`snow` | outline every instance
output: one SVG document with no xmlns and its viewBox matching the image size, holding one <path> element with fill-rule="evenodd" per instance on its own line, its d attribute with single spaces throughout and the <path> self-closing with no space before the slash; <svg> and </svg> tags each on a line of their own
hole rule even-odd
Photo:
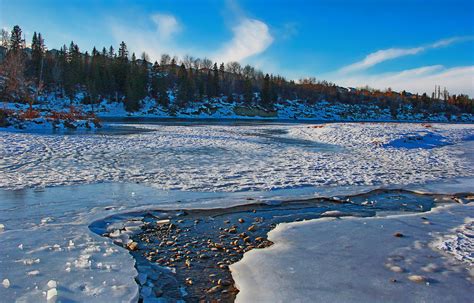
<svg viewBox="0 0 474 303">
<path fill-rule="evenodd" d="M 93 112 L 101 117 L 130 117 L 179 118 L 248 119 L 278 119 L 332 121 L 402 121 L 463 122 L 474 122 L 474 115 L 470 114 L 453 115 L 448 117 L 447 113 L 430 114 L 412 113 L 411 105 L 402 105 L 397 111 L 397 118 L 392 117 L 389 109 L 382 109 L 375 105 L 368 104 L 362 105 L 357 104 L 333 103 L 323 100 L 313 104 L 308 104 L 299 100 L 287 100 L 275 105 L 274 109 L 270 111 L 259 108 L 254 105 L 248 105 L 228 101 L 226 97 L 214 98 L 207 100 L 190 102 L 185 109 L 176 109 L 174 113 L 170 113 L 170 110 L 161 106 L 152 98 L 147 97 L 140 101 L 141 109 L 135 112 L 127 112 L 123 103 L 104 99 L 100 103 L 92 105 L 82 103 L 84 94 L 78 93 L 73 100 L 59 98 L 52 93 L 38 103 L 33 105 L 33 109 L 44 111 L 67 111 L 71 105 L 81 109 L 85 112 Z M 29 104 L 5 103 L 4 107 L 16 110 L 20 109 L 27 110 Z M 175 98 L 173 94 L 169 91 L 171 106 Z"/>
<path fill-rule="evenodd" d="M 10 189 L 104 182 L 141 182 L 163 189 L 214 191 L 270 190 L 308 186 L 380 185 L 421 183 L 431 180 L 471 175 L 474 169 L 462 156 L 468 149 L 462 147 L 474 135 L 474 126 L 465 124 L 448 125 L 440 123 L 428 128 L 420 124 L 403 124 L 387 123 L 379 124 L 333 123 L 317 129 L 309 125 L 278 124 L 274 125 L 252 124 L 240 126 L 223 125 L 193 126 L 166 124 L 138 124 L 133 126 L 150 131 L 121 136 L 103 135 L 76 135 L 64 136 L 26 133 L 0 132 L 0 168 L 2 172 L 0 188 Z M 416 140 L 416 149 L 410 141 L 409 147 L 398 144 L 392 145 L 415 132 L 428 132 L 444 139 L 435 148 L 430 140 L 429 149 L 425 143 L 429 135 Z"/>
<path fill-rule="evenodd" d="M 465 217 L 474 215 L 474 202 L 467 205 L 457 205 L 449 207 L 439 207 L 427 213 L 383 217 L 363 218 L 345 217 L 341 219 L 327 218 L 279 225 L 267 235 L 276 244 L 263 250 L 253 250 L 245 254 L 242 260 L 230 266 L 236 285 L 240 289 L 236 302 L 389 302 L 471 302 L 474 273 L 461 264 L 432 250 L 430 241 L 438 241 L 442 234 L 462 223 Z M 398 238 L 392 235 L 399 231 L 405 236 Z M 464 239 L 469 239 L 469 234 L 464 233 Z M 449 247 L 454 247 L 448 242 L 443 242 Z M 432 224 L 423 224 L 426 220 Z"/>
<path fill-rule="evenodd" d="M 172 209 L 220 207 L 259 201 L 277 201 L 294 198 L 343 195 L 386 186 L 419 186 L 421 190 L 442 190 L 435 182 L 448 182 L 452 177 L 473 177 L 472 137 L 474 126 L 466 124 L 434 124 L 429 127 L 422 124 L 369 123 L 299 124 L 261 124 L 252 122 L 240 124 L 145 124 L 125 125 L 148 130 L 119 135 L 111 133 L 63 134 L 0 131 L 0 189 L 0 242 L 2 255 L 0 259 L 0 297 L 6 301 L 44 302 L 49 294 L 58 301 L 135 301 L 138 297 L 137 272 L 130 254 L 111 240 L 91 232 L 90 225 L 107 217 L 151 208 Z M 464 217 L 453 208 L 455 223 L 432 224 L 440 230 L 439 240 L 465 259 L 466 238 L 459 236 L 455 242 L 449 236 L 458 231 L 463 232 Z M 139 230 L 136 221 L 119 221 L 104 229 L 116 233 L 114 240 L 128 243 L 131 234 Z M 454 190 L 472 187 L 472 179 L 462 178 L 448 186 Z M 312 240 L 303 232 L 295 234 L 294 241 Z M 327 217 L 328 222 L 362 222 L 355 219 L 333 220 Z M 414 145 L 408 138 L 414 134 L 422 138 Z M 243 297 L 248 288 L 239 279 Z M 290 255 L 299 251 L 295 241 L 295 247 L 289 247 Z M 266 278 L 276 282 L 279 275 L 273 274 Z M 262 263 L 262 273 L 269 269 L 276 264 L 266 266 Z M 279 247 L 278 238 L 269 253 Z M 293 276 L 289 283 L 302 283 Z M 283 224 L 272 235 L 284 230 Z M 428 236 L 420 234 L 419 238 L 425 241 Z M 303 249 L 300 256 L 311 251 Z M 450 256 L 447 249 L 439 251 Z M 107 127 L 124 126 L 118 123 Z M 314 270 L 315 276 L 322 274 Z M 289 255 L 281 253 L 282 258 Z"/>
</svg>

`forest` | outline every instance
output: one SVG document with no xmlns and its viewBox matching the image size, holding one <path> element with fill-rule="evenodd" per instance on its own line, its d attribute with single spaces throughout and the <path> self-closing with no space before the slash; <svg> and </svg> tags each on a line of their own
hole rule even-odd
<svg viewBox="0 0 474 303">
<path fill-rule="evenodd" d="M 185 108 L 194 102 L 211 101 L 217 98 L 245 106 L 271 110 L 276 104 L 291 100 L 296 100 L 310 106 L 322 101 L 347 104 L 359 104 L 376 105 L 383 109 L 389 109 L 395 119 L 398 107 L 409 107 L 413 113 L 444 113 L 452 115 L 464 113 L 474 113 L 474 100 L 465 95 L 450 94 L 446 88 L 442 89 L 433 82 L 435 89 L 432 94 L 414 94 L 405 91 L 396 92 L 388 88 L 382 91 L 368 87 L 345 88 L 329 82 L 312 78 L 289 80 L 282 76 L 265 73 L 249 65 L 242 66 L 239 62 L 214 62 L 210 59 L 187 56 L 180 58 L 166 54 L 161 55 L 160 60 L 152 62 L 145 52 L 138 57 L 135 53 L 130 53 L 125 42 L 120 43 L 117 50 L 112 46 L 99 49 L 95 47 L 90 51 L 82 51 L 76 43 L 72 42 L 60 48 L 48 50 L 42 34 L 34 32 L 31 43 L 27 45 L 20 27 L 16 24 L 11 31 L 2 30 L 0 52 L 0 101 L 35 104 L 42 96 L 54 94 L 58 98 L 73 98 L 78 91 L 84 94 L 83 103 L 94 105 L 105 99 L 111 102 L 123 102 L 126 110 L 132 112 L 140 109 L 141 101 L 146 97 L 152 98 L 161 106 L 171 112 L 181 108 Z"/>
</svg>

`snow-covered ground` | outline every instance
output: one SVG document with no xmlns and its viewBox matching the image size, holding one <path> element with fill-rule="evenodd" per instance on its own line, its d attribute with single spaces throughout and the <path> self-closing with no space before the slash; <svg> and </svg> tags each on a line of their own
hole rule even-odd
<svg viewBox="0 0 474 303">
<path fill-rule="evenodd" d="M 340 219 L 329 218 L 279 225 L 269 233 L 269 239 L 276 244 L 264 250 L 254 250 L 246 254 L 240 262 L 231 265 L 233 276 L 240 291 L 237 297 L 237 302 L 447 302 L 472 302 L 472 289 L 474 281 L 472 224 L 469 228 L 464 227 L 465 216 L 469 215 L 472 222 L 474 212 L 474 202 L 467 205 L 457 205 L 449 207 L 439 207 L 429 212 L 415 215 L 398 215 L 386 217 L 358 218 L 345 217 Z M 465 266 L 433 250 L 432 245 L 448 254 L 457 249 L 457 255 L 468 254 L 463 260 L 469 263 Z M 455 239 L 462 238 L 464 247 L 460 249 L 458 240 L 444 240 L 442 236 L 452 228 L 457 228 Z M 401 233 L 402 237 L 395 237 L 395 233 Z"/>
<path fill-rule="evenodd" d="M 467 146 L 474 135 L 474 126 L 438 124 L 428 127 L 421 124 L 346 124 L 324 124 L 320 129 L 307 125 L 268 125 L 250 124 L 242 126 L 215 125 L 199 126 L 161 125 L 136 125 L 153 131 L 122 136 L 102 135 L 72 135 L 68 136 L 5 132 L 0 132 L 0 169 L 2 173 L 0 188 L 15 188 L 118 181 L 123 182 L 143 182 L 162 189 L 217 191 L 265 190 L 309 186 L 407 184 L 445 178 L 472 175 L 474 168 L 464 155 L 468 150 Z"/>
<path fill-rule="evenodd" d="M 129 301 L 137 298 L 138 288 L 133 278 L 136 274 L 131 256 L 110 241 L 90 232 L 88 225 L 106 216 L 136 209 L 229 206 L 248 202 L 247 197 L 270 201 L 277 196 L 332 195 L 376 187 L 419 184 L 444 181 L 448 179 L 474 175 L 472 151 L 473 145 L 474 125 L 367 123 L 338 123 L 321 125 L 237 123 L 204 125 L 200 124 L 139 124 L 135 126 L 149 131 L 122 135 L 98 133 L 64 135 L 58 134 L 0 131 L 0 188 L 0 245 L 0 297 L 7 301 L 15 300 L 33 302 L 46 300 L 49 293 L 64 301 Z M 460 227 L 472 211 L 471 206 L 450 209 L 449 221 L 437 223 L 433 212 L 433 224 L 442 234 L 432 247 L 456 247 L 456 257 L 465 255 L 462 250 L 466 243 L 448 236 L 471 227 Z M 296 233 L 279 257 L 292 262 L 293 243 L 295 253 L 312 264 L 317 259 L 303 254 L 317 248 L 314 239 L 320 234 L 288 226 Z M 419 239 L 426 242 L 429 235 L 407 229 L 401 231 L 414 238 L 393 239 L 391 231 L 382 235 L 394 240 L 409 241 Z M 268 251 L 278 251 L 286 238 L 285 224 L 270 235 L 278 243 Z M 243 300 L 254 289 L 245 285 L 242 274 L 237 274 L 242 293 L 238 299 Z M 329 229 L 339 220 L 303 223 L 302 227 L 323 226 Z M 312 243 L 311 250 L 298 246 L 298 237 Z M 294 274 L 291 282 L 297 284 L 308 276 Z M 263 285 L 259 277 L 245 274 L 246 278 L 254 279 L 255 285 Z M 341 230 L 348 233 L 348 241 L 364 234 Z M 262 263 L 261 272 L 268 272 L 273 265 L 282 265 Z M 472 186 L 472 178 L 466 184 L 458 183 L 465 192 Z M 283 280 L 267 277 L 272 288 Z M 377 218 L 364 221 L 381 223 L 377 220 L 400 220 Z M 349 218 L 340 222 L 363 222 Z M 383 237 L 373 229 L 373 238 Z M 265 251 L 249 254 L 252 258 Z M 313 279 L 322 273 L 314 271 Z"/>
<path fill-rule="evenodd" d="M 278 119 L 332 121 L 401 121 L 464 122 L 474 122 L 473 114 L 447 115 L 443 112 L 432 114 L 413 113 L 412 105 L 405 105 L 397 110 L 397 118 L 393 117 L 388 109 L 382 109 L 375 105 L 367 105 L 336 103 L 321 101 L 312 105 L 296 100 L 287 100 L 275 105 L 274 110 L 265 110 L 254 105 L 249 105 L 233 102 L 229 102 L 224 98 L 214 98 L 210 100 L 191 102 L 185 109 L 176 109 L 172 111 L 159 105 L 154 99 L 148 97 L 140 101 L 141 109 L 135 112 L 126 112 L 123 102 L 113 102 L 109 100 L 104 100 L 98 104 L 91 105 L 82 103 L 83 95 L 79 92 L 73 100 L 58 98 L 51 94 L 32 107 L 38 110 L 45 111 L 67 111 L 71 105 L 85 112 L 93 112 L 101 117 L 128 117 L 179 118 L 248 119 Z M 5 107 L 11 109 L 28 109 L 28 104 L 4 103 Z M 170 93 L 171 105 L 175 97 Z"/>
</svg>

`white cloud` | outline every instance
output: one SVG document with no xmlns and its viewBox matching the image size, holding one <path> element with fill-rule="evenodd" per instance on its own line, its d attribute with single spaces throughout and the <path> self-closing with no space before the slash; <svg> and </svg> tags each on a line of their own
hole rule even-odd
<svg viewBox="0 0 474 303">
<path fill-rule="evenodd" d="M 159 39 L 164 40 L 168 39 L 174 34 L 179 32 L 181 28 L 181 27 L 176 18 L 172 15 L 158 13 L 153 15 L 152 14 L 151 18 L 155 24 L 157 29 L 158 37 Z"/>
<path fill-rule="evenodd" d="M 239 23 L 232 29 L 233 35 L 231 39 L 220 46 L 211 50 L 198 49 L 198 48 L 193 49 L 180 45 L 175 41 L 182 29 L 182 25 L 178 21 L 173 15 L 157 13 L 150 17 L 154 27 L 150 29 L 139 28 L 128 26 L 115 22 L 111 22 L 111 30 L 118 44 L 123 40 L 127 43 L 130 52 L 135 52 L 138 57 L 142 52 L 146 52 L 152 60 L 159 60 L 161 54 L 166 53 L 182 57 L 187 54 L 200 57 L 208 57 L 219 62 L 240 61 L 263 52 L 272 44 L 273 38 L 269 31 L 268 27 L 264 22 L 254 19 L 250 19 L 241 17 Z"/>
<path fill-rule="evenodd" d="M 153 27 L 145 29 L 146 28 L 127 25 L 113 21 L 111 23 L 110 27 L 117 44 L 124 40 L 127 45 L 130 53 L 135 52 L 138 58 L 142 52 L 146 52 L 152 60 L 159 60 L 161 55 L 165 53 L 182 56 L 185 54 L 185 50 L 176 45 L 175 40 L 182 29 L 181 25 L 173 15 L 158 13 L 150 16 Z"/>
<path fill-rule="evenodd" d="M 436 85 L 447 88 L 450 93 L 474 95 L 474 66 L 462 66 L 450 68 L 446 68 L 441 65 L 433 65 L 391 73 L 384 73 L 373 75 L 357 75 L 346 77 L 339 77 L 333 80 L 340 85 L 351 87 L 359 87 L 367 85 L 374 88 L 382 89 L 391 88 L 398 91 L 406 90 L 414 93 L 431 93 Z"/>
<path fill-rule="evenodd" d="M 267 25 L 261 21 L 254 19 L 250 19 L 244 18 L 239 24 L 232 29 L 234 34 L 233 38 L 229 42 L 225 43 L 221 49 L 219 50 L 211 57 L 220 62 L 240 61 L 263 52 L 272 44 L 273 38 L 269 31 L 269 29 Z"/>
<path fill-rule="evenodd" d="M 428 45 L 412 48 L 394 48 L 379 50 L 368 55 L 362 60 L 346 66 L 339 70 L 340 73 L 345 74 L 365 70 L 378 64 L 386 61 L 405 56 L 417 54 L 427 50 L 437 48 L 444 47 L 457 42 L 469 40 L 473 40 L 473 37 L 454 37 L 452 38 L 440 40 Z"/>
</svg>

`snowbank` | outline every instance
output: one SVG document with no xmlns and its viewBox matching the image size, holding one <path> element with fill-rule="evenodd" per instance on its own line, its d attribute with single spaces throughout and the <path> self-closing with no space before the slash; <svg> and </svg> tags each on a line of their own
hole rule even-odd
<svg viewBox="0 0 474 303">
<path fill-rule="evenodd" d="M 373 218 L 326 218 L 297 223 L 281 224 L 269 233 L 269 239 L 276 244 L 268 248 L 247 253 L 241 261 L 230 266 L 235 281 L 240 290 L 236 302 L 423 302 L 471 302 L 473 276 L 471 259 L 468 266 L 433 250 L 431 242 L 438 243 L 450 229 L 462 225 L 466 217 L 473 217 L 474 203 L 467 205 L 457 205 L 450 207 L 440 207 L 427 213 Z M 472 254 L 473 239 L 469 235 L 470 231 L 458 227 L 457 232 L 463 234 L 464 244 L 461 250 Z M 450 241 L 441 241 L 450 250 L 461 247 Z"/>
</svg>

